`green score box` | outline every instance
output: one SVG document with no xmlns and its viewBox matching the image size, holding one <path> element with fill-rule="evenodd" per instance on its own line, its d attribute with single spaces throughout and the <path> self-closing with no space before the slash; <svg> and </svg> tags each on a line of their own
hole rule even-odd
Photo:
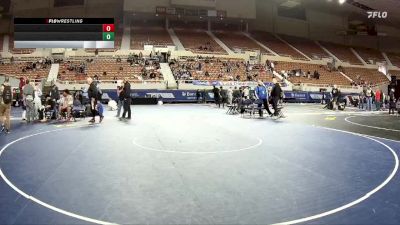
<svg viewBox="0 0 400 225">
<path fill-rule="evenodd" d="M 114 32 L 103 32 L 102 35 L 103 33 L 103 39 L 101 40 L 106 41 L 114 41 Z"/>
</svg>

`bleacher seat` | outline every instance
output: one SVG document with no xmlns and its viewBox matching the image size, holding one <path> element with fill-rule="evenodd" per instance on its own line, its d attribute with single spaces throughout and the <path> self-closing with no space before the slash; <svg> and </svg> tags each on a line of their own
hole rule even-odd
<svg viewBox="0 0 400 225">
<path fill-rule="evenodd" d="M 206 60 L 190 61 L 179 61 L 179 64 L 171 67 L 172 71 L 175 72 L 181 69 L 183 65 L 190 68 L 189 70 L 192 75 L 192 80 L 218 81 L 231 81 L 235 80 L 240 81 L 249 81 L 247 78 L 245 61 L 243 60 L 224 58 L 218 59 L 208 59 L 208 64 Z M 272 74 L 265 71 L 263 65 L 252 65 L 247 75 L 253 75 L 257 74 L 257 77 L 252 77 L 251 81 L 261 80 L 267 82 L 272 81 Z M 231 72 L 226 72 L 226 67 L 223 63 L 227 63 L 231 65 Z M 200 72 L 196 68 L 199 63 L 202 63 L 202 68 Z M 210 76 L 205 76 L 206 72 L 208 72 Z"/>
<path fill-rule="evenodd" d="M 393 65 L 399 68 L 400 68 L 400 53 L 386 53 L 389 59 Z"/>
<path fill-rule="evenodd" d="M 118 62 L 114 59 L 98 59 L 91 62 L 86 62 L 81 60 L 75 61 L 65 62 L 60 65 L 60 80 L 65 81 L 85 80 L 89 76 L 91 77 L 98 76 L 100 80 L 118 80 L 127 79 L 133 82 L 143 80 L 142 75 L 143 66 L 133 64 L 132 67 L 129 62 L 124 61 Z M 69 71 L 68 68 L 70 64 L 74 65 L 78 65 L 82 63 L 86 63 L 86 69 L 85 73 L 79 73 L 75 71 Z M 157 76 L 156 80 L 163 80 L 162 74 L 158 71 L 155 71 Z M 103 73 L 106 72 L 106 75 Z"/>
<path fill-rule="evenodd" d="M 136 26 L 132 26 L 131 31 L 131 49 L 142 50 L 144 49 L 144 45 L 150 45 L 166 47 L 169 46 L 173 46 L 174 44 L 167 30 L 163 27 L 152 27 Z"/>
<path fill-rule="evenodd" d="M 186 50 L 191 51 L 195 53 L 202 53 L 223 54 L 227 54 L 225 50 L 217 43 L 203 30 L 193 30 L 181 29 L 177 28 L 173 30 L 185 48 Z M 211 49 L 207 48 L 205 51 L 204 46 L 211 47 Z M 201 45 L 202 49 L 199 49 Z"/>
<path fill-rule="evenodd" d="M 361 83 L 370 84 L 380 84 L 388 81 L 387 77 L 376 69 L 359 68 L 353 67 L 346 67 L 343 72 L 354 81 L 358 84 L 363 84 Z"/>
<path fill-rule="evenodd" d="M 295 84 L 301 84 L 299 83 L 308 84 L 333 85 L 333 84 L 342 85 L 350 85 L 351 82 L 343 76 L 340 72 L 336 71 L 329 72 L 326 66 L 317 64 L 300 63 L 288 62 L 277 62 L 274 69 L 278 72 L 285 71 L 299 70 L 300 69 L 305 73 L 310 72 L 312 75 L 317 70 L 320 75 L 320 79 L 315 79 L 313 78 L 309 79 L 303 76 L 291 76 L 288 80 Z"/>
<path fill-rule="evenodd" d="M 273 35 L 267 32 L 259 31 L 252 31 L 251 33 L 252 37 L 281 56 L 286 57 L 290 57 L 294 59 L 307 60 L 305 57 L 296 51 L 288 45 L 277 38 Z"/>
<path fill-rule="evenodd" d="M 231 32 L 223 31 L 213 31 L 213 32 L 217 38 L 218 38 L 227 45 L 230 49 L 234 51 L 237 49 L 249 51 L 259 51 L 262 53 L 268 53 L 268 51 L 246 36 L 243 33 L 239 32 L 235 32 L 229 31 Z"/>
<path fill-rule="evenodd" d="M 17 62 L 13 63 L 10 63 L 0 64 L 0 71 L 1 73 L 9 75 L 16 78 L 25 77 L 31 80 L 39 80 L 48 76 L 50 69 L 51 66 L 49 65 L 48 64 L 46 68 L 39 68 L 39 65 L 36 69 L 32 70 L 26 70 L 24 73 L 23 70 L 27 66 L 29 62 Z"/>
<path fill-rule="evenodd" d="M 322 45 L 329 51 L 333 54 L 340 60 L 343 62 L 346 62 L 355 65 L 362 65 L 362 63 L 357 57 L 351 50 L 350 47 L 342 45 L 331 43 L 325 42 L 321 42 Z"/>
<path fill-rule="evenodd" d="M 374 65 L 377 62 L 381 62 L 386 61 L 382 54 L 379 50 L 367 48 L 356 47 L 355 50 L 359 55 L 366 63 L 371 64 L 370 61 L 371 59 L 373 62 Z"/>
<path fill-rule="evenodd" d="M 284 35 L 280 35 L 280 37 L 286 41 L 294 47 L 309 57 L 309 58 L 314 59 L 331 58 L 329 54 L 326 52 L 319 46 L 313 41 L 308 39 L 292 36 Z"/>
<path fill-rule="evenodd" d="M 171 21 L 170 22 L 170 28 L 173 29 L 179 29 L 186 30 L 184 29 L 190 30 L 194 30 L 192 29 L 199 30 L 206 30 L 208 29 L 208 25 L 206 21 L 187 21 L 177 20 L 173 20 Z"/>
</svg>

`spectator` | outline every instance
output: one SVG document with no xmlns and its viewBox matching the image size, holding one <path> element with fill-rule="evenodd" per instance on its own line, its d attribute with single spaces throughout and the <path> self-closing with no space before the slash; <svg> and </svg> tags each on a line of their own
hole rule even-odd
<svg viewBox="0 0 400 225">
<path fill-rule="evenodd" d="M 35 89 L 34 96 L 34 97 L 35 119 L 39 119 L 39 115 L 38 113 L 39 111 L 42 107 L 41 99 L 42 93 L 41 89 L 40 84 L 38 84 L 34 86 L 34 91 Z"/>
<path fill-rule="evenodd" d="M 42 110 L 43 116 L 43 120 L 42 118 L 41 122 L 45 122 L 47 121 L 46 114 L 47 113 L 53 112 L 52 116 L 51 114 L 50 116 L 50 119 L 54 117 L 55 116 L 54 113 L 55 113 L 54 108 L 56 107 L 56 103 L 54 102 L 50 96 L 51 95 L 47 95 L 46 97 L 44 109 Z"/>
<path fill-rule="evenodd" d="M 131 118 L 131 86 L 128 80 L 125 79 L 123 83 L 124 85 L 123 90 L 124 94 L 124 98 L 123 109 L 122 119 L 125 119 L 126 114 L 128 114 L 127 117 L 128 115 L 127 119 L 130 120 Z"/>
<path fill-rule="evenodd" d="M 221 100 L 220 89 L 219 89 L 215 86 L 213 86 L 213 91 L 215 103 L 220 109 Z"/>
<path fill-rule="evenodd" d="M 29 123 L 34 120 L 35 116 L 34 99 L 34 87 L 31 85 L 29 80 L 26 80 L 26 84 L 23 89 L 23 93 L 25 101 L 26 109 L 26 119 L 28 123 Z"/>
<path fill-rule="evenodd" d="M 248 86 L 245 86 L 243 89 L 243 93 L 242 94 L 244 99 L 249 99 L 250 95 L 250 91 Z"/>
<path fill-rule="evenodd" d="M 196 91 L 196 99 L 197 103 L 200 103 L 200 95 L 201 97 L 200 91 L 198 88 Z"/>
<path fill-rule="evenodd" d="M 226 102 L 227 104 L 227 94 L 226 89 L 225 91 L 221 85 L 220 90 L 221 100 L 223 108 L 224 108 L 225 104 Z"/>
<path fill-rule="evenodd" d="M 368 86 L 368 87 L 365 94 L 366 98 L 366 105 L 367 103 L 366 109 L 369 111 L 373 110 L 372 109 L 372 104 L 373 92 L 370 86 Z"/>
<path fill-rule="evenodd" d="M 96 112 L 97 101 L 99 100 L 99 95 L 98 91 L 97 84 L 91 77 L 87 78 L 87 82 L 89 85 L 88 92 L 88 96 L 90 103 L 92 118 L 92 119 L 88 122 L 93 123 L 95 122 Z M 103 118 L 101 116 L 100 118 L 100 122 L 101 122 Z"/>
<path fill-rule="evenodd" d="M 358 108 L 360 109 L 364 109 L 364 104 L 366 97 L 365 99 L 365 95 L 364 91 L 361 91 L 359 95 L 359 99 Z"/>
<path fill-rule="evenodd" d="M 74 101 L 73 97 L 70 93 L 68 89 L 67 89 L 65 90 L 64 90 L 62 95 L 62 99 L 59 110 L 60 113 L 58 117 L 60 120 L 62 117 L 64 113 L 68 122 L 72 117 L 71 118 L 71 113 L 73 102 Z"/>
<path fill-rule="evenodd" d="M 278 83 L 276 79 L 273 79 L 274 86 L 271 92 L 271 98 L 274 111 L 274 112 L 273 116 L 278 117 L 282 117 L 282 114 L 280 113 L 280 109 L 278 108 L 278 104 L 280 100 L 282 97 L 282 90 L 279 83 Z"/>
<path fill-rule="evenodd" d="M 122 82 L 121 85 L 118 85 L 117 88 L 118 103 L 117 104 L 117 113 L 116 117 L 119 118 L 121 113 L 121 110 L 123 106 L 124 96 L 123 88 L 122 84 L 123 86 Z"/>
<path fill-rule="evenodd" d="M 233 101 L 233 92 L 232 87 L 229 87 L 227 90 L 227 104 L 232 105 Z"/>
<path fill-rule="evenodd" d="M 12 97 L 12 92 L 11 87 L 9 83 L 9 78 L 5 76 L 4 82 L 0 88 L 0 118 L 1 128 L 0 132 L 5 132 L 6 134 L 10 133 L 10 122 L 11 106 L 13 95 Z"/>
<path fill-rule="evenodd" d="M 55 83 L 53 81 L 52 86 L 52 88 L 50 92 L 50 96 L 51 100 L 55 103 L 53 104 L 52 104 L 55 115 L 58 115 L 58 109 L 56 105 L 58 104 L 56 104 L 60 99 L 60 95 L 59 90 Z"/>
<path fill-rule="evenodd" d="M 391 88 L 389 95 L 389 115 L 392 114 L 394 115 L 395 114 L 396 106 L 395 90 L 394 88 Z"/>
<path fill-rule="evenodd" d="M 337 109 L 339 94 L 340 94 L 338 89 L 336 85 L 333 85 L 332 92 L 331 90 L 332 98 L 332 109 L 335 110 Z"/>
<path fill-rule="evenodd" d="M 378 88 L 375 93 L 375 99 L 376 111 L 380 111 L 381 107 L 382 99 L 382 94 L 380 90 Z"/>
<path fill-rule="evenodd" d="M 272 114 L 269 108 L 269 104 L 268 100 L 269 98 L 269 94 L 267 89 L 263 82 L 260 80 L 258 81 L 258 85 L 255 89 L 255 93 L 254 91 L 255 97 L 258 103 L 259 115 L 261 117 L 263 117 L 263 111 L 262 106 L 264 106 L 264 107 L 270 116 L 272 116 Z"/>
</svg>

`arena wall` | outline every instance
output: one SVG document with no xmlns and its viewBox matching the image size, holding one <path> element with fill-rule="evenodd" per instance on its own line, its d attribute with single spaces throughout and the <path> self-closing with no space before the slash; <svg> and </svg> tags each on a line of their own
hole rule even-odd
<svg viewBox="0 0 400 225">
<path fill-rule="evenodd" d="M 124 5 L 123 7 L 124 11 L 136 12 L 149 13 L 155 13 L 155 10 L 157 6 L 164 7 L 169 7 L 170 5 L 170 0 L 148 0 L 144 1 L 140 0 L 130 0 L 128 1 L 124 1 Z"/>
<path fill-rule="evenodd" d="M 122 13 L 122 2 L 113 0 L 86 0 L 84 5 L 72 6 L 58 7 L 54 7 L 54 0 L 13 0 L 12 11 L 14 16 L 17 17 L 83 17 L 118 17 L 120 11 Z"/>
<path fill-rule="evenodd" d="M 339 32 L 346 30 L 348 21 L 347 22 L 347 17 L 340 15 L 331 14 L 317 11 L 312 9 L 306 10 L 309 26 L 309 38 L 316 40 L 331 42 L 342 44 L 344 44 L 345 40 L 344 36 L 337 35 Z"/>
</svg>

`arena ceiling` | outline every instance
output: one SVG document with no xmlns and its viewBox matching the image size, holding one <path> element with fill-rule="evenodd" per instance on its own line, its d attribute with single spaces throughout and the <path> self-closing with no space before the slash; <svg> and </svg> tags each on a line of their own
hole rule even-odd
<svg viewBox="0 0 400 225">
<path fill-rule="evenodd" d="M 377 19 L 373 20 L 375 23 L 388 25 L 398 27 L 400 28 L 400 0 L 346 0 L 346 3 L 342 4 L 338 4 L 338 0 L 275 0 L 278 4 L 283 5 L 296 5 L 295 3 L 301 4 L 307 8 L 317 9 L 315 10 L 321 11 L 344 15 L 348 15 L 352 18 L 359 19 L 359 20 L 368 21 L 367 15 L 366 11 L 354 5 L 353 3 L 357 4 L 358 3 L 369 7 L 377 11 L 384 11 L 388 12 L 388 18 L 384 19 Z"/>
</svg>

